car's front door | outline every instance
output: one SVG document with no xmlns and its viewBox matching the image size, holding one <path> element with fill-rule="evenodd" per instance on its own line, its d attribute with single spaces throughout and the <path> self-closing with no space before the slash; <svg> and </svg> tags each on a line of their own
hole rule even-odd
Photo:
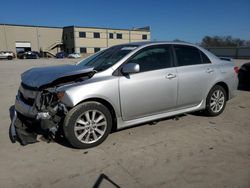
<svg viewBox="0 0 250 188">
<path fill-rule="evenodd" d="M 173 68 L 173 61 L 172 54 L 170 46 L 166 45 L 159 45 L 155 46 L 147 47 L 140 51 L 127 62 L 125 63 L 134 63 L 139 64 L 140 68 L 140 72 L 132 74 L 120 76 L 119 80 L 120 100 L 122 116 L 123 120 L 130 120 L 135 119 L 146 116 L 151 115 L 170 110 L 176 106 L 177 100 L 177 85 L 178 77 L 175 66 Z"/>
</svg>

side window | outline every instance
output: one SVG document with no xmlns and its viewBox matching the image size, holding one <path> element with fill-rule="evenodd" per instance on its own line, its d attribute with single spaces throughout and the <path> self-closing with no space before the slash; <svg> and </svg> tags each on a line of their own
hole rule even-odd
<svg viewBox="0 0 250 188">
<path fill-rule="evenodd" d="M 112 39 L 114 38 L 113 33 L 109 33 L 109 38 Z"/>
<path fill-rule="evenodd" d="M 136 63 L 140 65 L 140 72 L 150 71 L 155 70 L 167 68 L 172 66 L 171 50 L 170 49 L 168 46 L 157 46 L 155 47 L 150 47 L 143 50 L 136 55 L 131 59 L 130 59 L 128 63 Z"/>
<path fill-rule="evenodd" d="M 190 46 L 180 45 L 174 45 L 175 53 L 177 58 L 178 64 L 178 66 L 184 66 L 193 65 L 202 64 L 202 61 L 200 53 L 198 49 L 194 47 Z"/>
<path fill-rule="evenodd" d="M 79 38 L 86 38 L 86 32 L 79 32 Z"/>
<path fill-rule="evenodd" d="M 211 62 L 207 56 L 208 55 L 204 54 L 201 50 L 200 53 L 201 51 L 202 60 L 204 64 L 208 64 L 211 63 Z"/>
<path fill-rule="evenodd" d="M 94 32 L 93 35 L 94 38 L 100 38 L 100 33 L 96 32 Z"/>
<path fill-rule="evenodd" d="M 80 47 L 80 53 L 87 53 L 87 49 L 84 47 Z"/>
<path fill-rule="evenodd" d="M 121 33 L 117 33 L 117 39 L 122 39 L 122 34 Z"/>
</svg>

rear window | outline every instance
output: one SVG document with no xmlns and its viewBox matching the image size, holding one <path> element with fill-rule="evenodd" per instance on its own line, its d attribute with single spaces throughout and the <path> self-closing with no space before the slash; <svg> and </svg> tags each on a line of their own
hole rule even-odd
<svg viewBox="0 0 250 188">
<path fill-rule="evenodd" d="M 178 63 L 178 66 L 182 66 L 195 65 L 202 64 L 202 60 L 201 58 L 200 51 L 196 48 L 191 46 L 179 45 L 174 45 L 174 48 Z"/>
<path fill-rule="evenodd" d="M 203 63 L 208 64 L 206 63 L 211 63 L 211 62 L 207 56 L 206 54 L 205 54 L 201 51 L 200 51 L 202 58 Z"/>
</svg>

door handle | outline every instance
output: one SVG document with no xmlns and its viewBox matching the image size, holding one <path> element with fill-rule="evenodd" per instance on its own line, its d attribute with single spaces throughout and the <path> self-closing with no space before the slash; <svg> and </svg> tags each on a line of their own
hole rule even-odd
<svg viewBox="0 0 250 188">
<path fill-rule="evenodd" d="M 214 70 L 210 68 L 207 68 L 206 72 L 209 73 L 215 72 L 214 71 Z"/>
<path fill-rule="evenodd" d="M 171 73 L 167 74 L 166 77 L 165 75 L 166 79 L 171 79 L 176 77 L 176 75 Z"/>
</svg>

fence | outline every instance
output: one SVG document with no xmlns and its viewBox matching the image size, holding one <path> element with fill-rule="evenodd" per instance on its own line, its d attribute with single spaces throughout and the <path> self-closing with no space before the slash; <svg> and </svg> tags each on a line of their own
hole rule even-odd
<svg viewBox="0 0 250 188">
<path fill-rule="evenodd" d="M 217 56 L 222 57 L 228 57 L 238 59 L 250 59 L 250 46 L 246 47 L 208 47 L 207 49 L 211 52 Z"/>
</svg>

